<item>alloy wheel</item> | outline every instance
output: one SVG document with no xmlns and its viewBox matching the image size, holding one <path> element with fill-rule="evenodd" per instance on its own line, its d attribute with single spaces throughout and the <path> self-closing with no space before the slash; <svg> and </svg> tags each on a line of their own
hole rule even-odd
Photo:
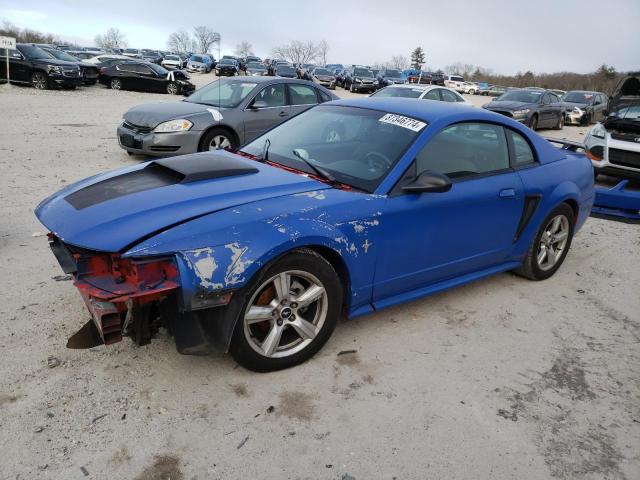
<svg viewBox="0 0 640 480">
<path fill-rule="evenodd" d="M 122 84 L 120 80 L 118 79 L 112 79 L 110 83 L 111 89 L 116 90 L 120 90 L 122 86 Z"/>
<path fill-rule="evenodd" d="M 173 95 L 177 94 L 178 91 L 178 87 L 176 83 L 170 82 L 171 83 L 167 84 L 167 93 Z"/>
<path fill-rule="evenodd" d="M 553 268 L 562 256 L 565 250 L 569 236 L 569 221 L 565 215 L 557 215 L 548 223 L 543 232 L 539 242 L 537 254 L 537 263 L 539 268 L 545 272 Z"/>
<path fill-rule="evenodd" d="M 34 87 L 34 88 L 43 90 L 46 89 L 47 85 L 47 79 L 46 77 L 43 73 L 39 72 L 35 72 L 32 78 L 32 83 Z"/>
<path fill-rule="evenodd" d="M 253 295 L 244 314 L 243 323 L 245 337 L 252 349 L 261 355 L 270 358 L 280 358 L 287 357 L 301 351 L 311 343 L 321 331 L 327 317 L 328 305 L 328 295 L 320 280 L 309 272 L 294 270 L 277 274 L 263 282 Z"/>
<path fill-rule="evenodd" d="M 209 146 L 209 150 L 215 150 L 220 148 L 224 149 L 229 148 L 231 147 L 231 143 L 228 137 L 227 137 L 223 135 L 215 135 L 212 140 Z"/>
</svg>

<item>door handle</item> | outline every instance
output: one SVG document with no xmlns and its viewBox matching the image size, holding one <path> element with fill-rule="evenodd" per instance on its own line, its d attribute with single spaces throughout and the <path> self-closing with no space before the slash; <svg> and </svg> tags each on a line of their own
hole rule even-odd
<svg viewBox="0 0 640 480">
<path fill-rule="evenodd" d="M 516 196 L 515 190 L 512 188 L 508 188 L 500 190 L 499 194 L 500 198 L 504 199 L 513 198 Z"/>
<path fill-rule="evenodd" d="M 288 115 L 287 112 L 283 111 L 281 111 L 278 115 L 281 117 L 287 116 Z"/>
</svg>

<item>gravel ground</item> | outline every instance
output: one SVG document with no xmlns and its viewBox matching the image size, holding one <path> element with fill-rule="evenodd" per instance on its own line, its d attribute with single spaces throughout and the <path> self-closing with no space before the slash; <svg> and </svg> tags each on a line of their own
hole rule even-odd
<svg viewBox="0 0 640 480">
<path fill-rule="evenodd" d="M 3 87 L 0 96 L 0 260 L 4 274 L 0 291 L 0 317 L 5 328 L 0 332 L 0 414 L 0 479 L 152 479 L 279 478 L 354 479 L 431 478 L 456 479 L 640 479 L 640 254 L 640 227 L 591 218 L 575 239 L 563 268 L 549 281 L 535 283 L 504 274 L 339 325 L 330 341 L 315 358 L 300 367 L 272 374 L 255 374 L 238 367 L 229 356 L 192 357 L 179 355 L 166 333 L 143 348 L 128 342 L 82 351 L 66 350 L 65 341 L 89 318 L 77 292 L 58 267 L 32 210 L 40 200 L 69 183 L 100 171 L 137 163 L 118 147 L 114 132 L 123 112 L 135 104 L 151 101 L 178 101 L 179 97 L 108 90 L 97 86 L 71 91 L 38 92 L 24 87 Z M 584 128 L 566 127 L 563 132 L 542 132 L 580 140 Z M 193 76 L 200 86 L 213 78 L 213 74 Z M 479 105 L 487 98 L 471 97 Z"/>
</svg>

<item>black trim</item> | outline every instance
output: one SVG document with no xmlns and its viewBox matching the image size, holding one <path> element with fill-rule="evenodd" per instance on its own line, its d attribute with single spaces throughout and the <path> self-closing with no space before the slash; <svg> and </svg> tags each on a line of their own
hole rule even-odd
<svg viewBox="0 0 640 480">
<path fill-rule="evenodd" d="M 538 194 L 539 195 L 534 195 L 526 196 L 520 221 L 514 238 L 513 243 L 517 242 L 533 216 L 541 200 L 542 196 Z"/>
</svg>

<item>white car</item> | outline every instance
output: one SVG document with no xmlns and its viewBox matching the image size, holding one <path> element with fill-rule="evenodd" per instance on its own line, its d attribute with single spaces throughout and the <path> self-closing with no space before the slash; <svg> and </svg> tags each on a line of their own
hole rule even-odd
<svg viewBox="0 0 640 480">
<path fill-rule="evenodd" d="M 475 106 L 465 99 L 457 92 L 449 88 L 436 85 L 408 84 L 395 85 L 388 86 L 373 93 L 370 97 L 388 97 L 411 98 L 432 100 L 458 103 L 470 106 Z"/>
<path fill-rule="evenodd" d="M 461 93 L 463 93 L 464 89 L 463 85 L 465 84 L 465 80 L 462 76 L 456 75 L 444 74 L 444 85 L 449 88 Z"/>
<path fill-rule="evenodd" d="M 106 60 L 116 59 L 125 60 L 131 60 L 132 58 L 128 56 L 112 54 L 101 54 L 103 55 L 99 55 L 83 60 L 86 62 L 94 64 L 98 64 L 103 62 Z"/>
<path fill-rule="evenodd" d="M 470 82 L 465 81 L 461 86 L 459 92 L 467 94 L 474 95 L 478 92 L 479 87 L 477 84 Z"/>
<path fill-rule="evenodd" d="M 631 75 L 621 81 L 608 103 L 608 115 L 602 123 L 597 123 L 589 132 L 584 141 L 587 152 L 587 156 L 591 159 L 595 174 L 603 174 L 623 178 L 640 180 L 640 76 Z"/>
<path fill-rule="evenodd" d="M 183 61 L 181 57 L 177 55 L 166 55 L 163 59 L 161 63 L 162 66 L 168 69 L 179 69 L 183 67 Z"/>
</svg>

